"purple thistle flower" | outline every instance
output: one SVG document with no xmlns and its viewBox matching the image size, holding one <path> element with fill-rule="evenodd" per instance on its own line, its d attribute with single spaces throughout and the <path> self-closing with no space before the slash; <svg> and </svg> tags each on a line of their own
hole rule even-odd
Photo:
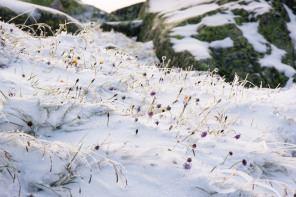
<svg viewBox="0 0 296 197">
<path fill-rule="evenodd" d="M 247 165 L 247 161 L 244 159 L 243 158 L 242 163 L 245 167 Z"/>
<path fill-rule="evenodd" d="M 239 139 L 240 139 L 241 134 L 239 134 L 233 137 L 238 140 Z"/>
<path fill-rule="evenodd" d="M 229 155 L 232 156 L 233 154 L 232 150 L 231 152 L 230 150 Z"/>
<path fill-rule="evenodd" d="M 137 109 L 138 114 L 141 110 L 141 106 L 138 106 Z"/>
<path fill-rule="evenodd" d="M 108 87 L 108 90 L 113 91 L 114 89 L 114 87 L 110 87 L 109 89 Z"/>
<path fill-rule="evenodd" d="M 183 165 L 184 169 L 188 169 L 187 170 L 191 169 L 191 165 L 188 163 L 184 163 Z"/>
<path fill-rule="evenodd" d="M 148 112 L 148 116 L 151 117 L 153 116 L 153 111 L 149 111 L 151 112 Z"/>
<path fill-rule="evenodd" d="M 156 121 L 155 124 L 158 125 L 159 125 L 159 121 Z"/>
<path fill-rule="evenodd" d="M 151 92 L 150 94 L 151 96 L 155 96 L 156 94 L 156 92 Z"/>
<path fill-rule="evenodd" d="M 206 131 L 202 133 L 201 136 L 203 138 L 207 136 L 208 132 Z"/>
<path fill-rule="evenodd" d="M 13 32 L 13 29 L 10 29 L 10 32 Z"/>
<path fill-rule="evenodd" d="M 47 63 L 49 66 L 51 64 L 49 60 Z"/>
<path fill-rule="evenodd" d="M 159 104 L 158 103 L 157 108 L 161 108 L 161 104 Z"/>
</svg>

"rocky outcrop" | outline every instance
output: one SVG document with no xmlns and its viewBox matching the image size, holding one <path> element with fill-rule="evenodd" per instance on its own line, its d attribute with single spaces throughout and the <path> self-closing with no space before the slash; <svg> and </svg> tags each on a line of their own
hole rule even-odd
<svg viewBox="0 0 296 197">
<path fill-rule="evenodd" d="M 205 3 L 193 3 L 187 6 L 183 2 L 183 6 L 174 6 L 174 1 L 168 2 L 172 5 L 162 8 L 156 5 L 161 1 L 151 0 L 144 5 L 140 15 L 143 22 L 142 27 L 138 37 L 138 41 L 144 41 L 153 40 L 158 59 L 164 56 L 171 60 L 170 66 L 185 68 L 193 64 L 193 68 L 199 70 L 212 70 L 218 67 L 220 76 L 225 76 L 226 81 L 232 81 L 236 73 L 242 79 L 247 78 L 252 83 L 258 86 L 262 85 L 266 87 L 286 86 L 287 82 L 291 84 L 292 80 L 296 81 L 295 68 L 296 70 L 295 40 L 291 39 L 290 31 L 287 24 L 291 21 L 285 7 L 279 0 L 263 1 L 236 1 L 232 0 L 214 1 L 205 1 Z"/>
</svg>

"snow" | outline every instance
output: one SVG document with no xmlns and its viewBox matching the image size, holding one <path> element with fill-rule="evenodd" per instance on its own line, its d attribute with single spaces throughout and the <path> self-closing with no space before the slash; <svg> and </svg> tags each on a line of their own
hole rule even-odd
<svg viewBox="0 0 296 197">
<path fill-rule="evenodd" d="M 209 47 L 218 48 L 225 48 L 233 46 L 233 41 L 229 38 L 225 38 L 224 40 L 214 41 L 210 43 L 206 42 L 198 41 L 200 40 L 190 37 L 198 34 L 197 29 L 203 26 L 219 26 L 227 24 L 231 24 L 235 22 L 233 18 L 230 14 L 222 14 L 218 14 L 204 17 L 200 23 L 196 24 L 188 24 L 184 26 L 179 26 L 172 29 L 171 36 L 181 36 L 186 38 L 181 39 L 171 38 L 170 40 L 173 45 L 173 49 L 177 52 L 181 52 L 186 50 L 190 52 L 198 60 L 207 59 L 211 58 Z"/>
<path fill-rule="evenodd" d="M 144 0 L 82 0 L 83 3 L 91 5 L 96 7 L 109 13 L 113 12 L 114 11 L 122 8 L 127 7 L 134 4 L 140 3 L 146 1 Z"/>
<path fill-rule="evenodd" d="M 232 42 L 231 38 L 227 37 L 229 38 L 222 39 L 224 40 L 219 40 L 211 42 L 209 45 L 210 47 L 217 48 L 224 48 L 233 47 L 234 45 L 233 40 Z"/>
<path fill-rule="evenodd" d="M 291 9 L 284 4 L 284 6 L 289 16 L 290 20 L 291 21 L 287 23 L 288 30 L 290 31 L 290 36 L 294 44 L 295 51 L 296 49 L 296 34 L 293 32 L 296 32 L 296 15 L 294 15 Z"/>
<path fill-rule="evenodd" d="M 210 3 L 213 1 L 211 0 L 188 0 L 184 1 L 178 0 L 161 0 L 163 1 L 155 0 L 150 0 L 149 2 L 150 4 L 150 8 L 148 9 L 152 12 L 159 12 L 162 14 L 172 12 L 176 10 L 176 8 L 179 9 L 183 9 L 188 8 L 193 6 L 198 5 L 205 3 Z"/>
<path fill-rule="evenodd" d="M 284 50 L 279 49 L 275 46 L 271 44 L 272 53 L 269 55 L 266 54 L 263 59 L 260 59 L 259 62 L 262 66 L 269 67 L 273 67 L 279 71 L 284 73 L 289 79 L 289 83 L 285 86 L 289 86 L 292 84 L 293 76 L 295 73 L 296 75 L 296 70 L 290 66 L 282 63 L 281 60 L 286 53 Z"/>
<path fill-rule="evenodd" d="M 295 156 L 296 130 L 296 85 L 281 89 L 265 89 L 254 87 L 247 81 L 240 81 L 236 76 L 232 83 L 227 83 L 213 72 L 186 71 L 174 68 L 164 68 L 169 60 L 163 59 L 162 65 L 151 63 L 156 60 L 152 43 L 138 43 L 130 40 L 121 34 L 101 32 L 95 27 L 87 27 L 85 31 L 75 36 L 62 33 L 54 37 L 33 37 L 11 25 L 1 22 L 0 69 L 0 175 L 0 194 L 6 196 L 27 196 L 31 195 L 44 197 L 55 196 L 90 196 L 101 194 L 107 196 L 211 196 L 285 196 L 293 196 L 295 191 L 293 177 L 296 173 Z M 209 43 L 196 43 L 206 51 L 209 46 L 222 47 L 231 43 L 231 38 Z M 272 55 L 265 58 L 266 64 L 275 62 L 285 54 L 272 45 Z M 189 43 L 193 42 L 188 34 L 182 40 Z M 184 169 L 185 162 L 191 169 Z M 106 49 L 112 45 L 117 49 Z M 208 134 L 204 137 L 200 137 L 203 132 Z M 231 150 L 233 154 L 225 159 Z M 245 158 L 246 166 L 241 163 Z M 183 28 L 194 28 L 190 25 Z M 153 116 L 147 115 L 152 111 Z"/>
<path fill-rule="evenodd" d="M 249 43 L 253 45 L 255 51 L 262 53 L 266 53 L 267 52 L 267 48 L 266 44 L 268 43 L 264 37 L 260 34 L 258 32 L 259 22 L 254 22 L 252 23 L 244 23 L 240 26 L 238 26 L 239 28 L 243 33 L 243 34 L 247 39 Z"/>
<path fill-rule="evenodd" d="M 231 10 L 239 9 L 243 9 L 250 13 L 254 14 L 254 17 L 256 17 L 265 13 L 269 12 L 272 8 L 266 1 L 262 0 L 256 1 L 250 0 L 246 1 L 242 0 L 243 1 L 238 1 L 235 3 L 231 3 L 231 2 L 227 4 L 223 5 L 224 10 L 225 9 L 227 8 Z M 240 4 L 241 2 L 248 3 L 247 5 L 243 4 Z"/>
<path fill-rule="evenodd" d="M 171 23 L 180 22 L 186 19 L 187 19 L 199 16 L 211 11 L 213 11 L 219 8 L 220 7 L 216 4 L 215 3 L 211 4 L 207 4 L 195 6 L 188 8 L 184 10 L 180 10 L 173 12 L 168 13 L 163 16 L 168 18 L 166 21 L 166 22 Z"/>
<path fill-rule="evenodd" d="M 203 42 L 193 38 L 187 37 L 180 40 L 175 38 L 171 38 L 171 43 L 173 43 L 173 48 L 176 52 L 189 51 L 197 60 L 206 59 L 210 58 L 210 52 L 208 48 L 208 44 L 207 42 Z"/>
<path fill-rule="evenodd" d="M 265 13 L 271 10 L 271 6 L 264 0 L 260 0 L 259 2 L 250 0 L 241 0 L 220 5 L 219 5 L 211 0 L 188 0 L 184 1 L 176 0 L 161 0 L 163 1 L 155 0 L 150 0 L 149 2 L 150 8 L 149 6 L 149 11 L 155 13 L 159 13 L 160 15 L 164 14 L 167 23 L 175 23 L 183 21 L 190 18 L 197 17 L 211 11 L 218 10 L 218 9 L 223 10 L 228 10 L 243 9 L 252 14 L 256 17 Z"/>
</svg>

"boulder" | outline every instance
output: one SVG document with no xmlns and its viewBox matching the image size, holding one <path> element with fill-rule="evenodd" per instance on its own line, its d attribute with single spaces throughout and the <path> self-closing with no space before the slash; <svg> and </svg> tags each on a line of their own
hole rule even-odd
<svg viewBox="0 0 296 197">
<path fill-rule="evenodd" d="M 225 77 L 226 81 L 231 82 L 236 74 L 243 80 L 248 76 L 247 80 L 252 84 L 259 86 L 270 87 L 285 86 L 296 80 L 296 67 L 295 63 L 296 57 L 295 51 L 296 47 L 288 25 L 290 18 L 286 8 L 279 0 L 267 1 L 237 1 L 233 0 L 213 1 L 190 1 L 180 4 L 178 0 L 150 0 L 145 3 L 140 13 L 140 17 L 143 21 L 141 29 L 137 39 L 140 41 L 146 41 L 153 40 L 157 56 L 161 59 L 164 56 L 171 60 L 170 66 L 185 68 L 192 65 L 195 70 L 209 70 L 219 69 L 219 74 Z M 169 6 L 162 6 L 165 4 Z"/>
<path fill-rule="evenodd" d="M 14 2 L 4 0 L 0 0 L 0 12 L 1 20 L 19 25 L 22 29 L 31 33 L 34 34 L 40 35 L 41 32 L 43 36 L 48 35 L 53 35 L 55 31 L 56 31 L 62 27 L 66 30 L 71 33 L 76 33 L 83 29 L 80 22 L 66 14 L 61 12 L 54 9 L 36 5 L 24 2 L 16 1 L 12 1 Z"/>
<path fill-rule="evenodd" d="M 63 5 L 60 0 L 55 0 L 51 3 L 50 4 L 49 6 L 54 9 L 58 10 L 62 12 L 64 12 L 64 8 Z"/>
<path fill-rule="evenodd" d="M 114 17 L 115 16 L 117 21 L 130 21 L 138 19 L 139 14 L 141 10 L 144 5 L 144 3 L 139 3 L 119 9 L 111 13 Z"/>
<path fill-rule="evenodd" d="M 114 30 L 115 32 L 119 32 L 124 34 L 128 36 L 129 37 L 135 37 L 139 34 L 142 23 L 142 20 L 135 20 L 133 21 L 126 21 L 114 22 L 110 22 L 102 23 L 101 26 L 100 26 L 103 31 L 110 31 Z"/>
<path fill-rule="evenodd" d="M 109 14 L 93 6 L 85 4 L 78 0 L 21 0 L 23 1 L 34 4 L 53 8 L 61 11 L 66 13 L 67 14 L 80 21 L 80 22 L 84 22 L 97 21 L 101 22 L 112 21 L 116 20 L 116 17 L 111 14 Z"/>
</svg>

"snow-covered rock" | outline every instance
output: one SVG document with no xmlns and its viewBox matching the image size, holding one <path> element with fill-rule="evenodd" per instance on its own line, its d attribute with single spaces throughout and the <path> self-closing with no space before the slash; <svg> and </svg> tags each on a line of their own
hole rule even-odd
<svg viewBox="0 0 296 197">
<path fill-rule="evenodd" d="M 138 37 L 141 41 L 153 40 L 158 57 L 166 56 L 171 61 L 170 65 L 183 68 L 193 64 L 193 68 L 199 70 L 213 70 L 218 68 L 220 76 L 225 76 L 227 81 L 231 81 L 236 74 L 243 80 L 248 74 L 248 80 L 259 86 L 261 84 L 265 87 L 290 86 L 296 79 L 295 26 L 296 28 L 295 15 L 291 9 L 291 1 L 289 7 L 285 5 L 286 1 L 281 2 L 277 0 L 268 1 L 264 0 L 255 1 L 251 0 L 240 0 L 236 1 L 228 0 L 219 1 L 205 0 L 188 0 L 184 1 L 174 0 L 150 0 L 146 2 L 145 10 L 142 14 L 143 23 L 141 31 Z M 228 42 L 219 43 L 219 47 L 210 43 L 222 42 L 224 40 L 228 40 Z"/>
</svg>

